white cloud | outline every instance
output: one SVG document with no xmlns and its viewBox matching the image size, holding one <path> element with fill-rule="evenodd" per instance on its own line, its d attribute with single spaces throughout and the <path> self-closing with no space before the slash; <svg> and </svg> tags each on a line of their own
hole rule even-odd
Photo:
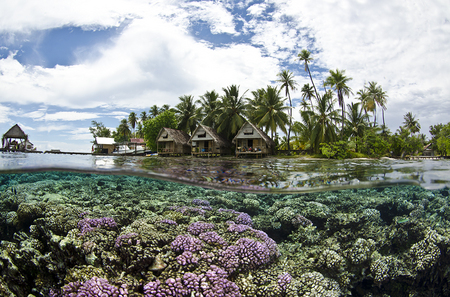
<svg viewBox="0 0 450 297">
<path fill-rule="evenodd" d="M 199 43 L 177 27 L 163 20 L 151 17 L 143 19 L 136 19 L 119 36 L 112 47 L 102 49 L 102 57 L 95 61 L 87 61 L 82 65 L 63 66 L 47 69 L 40 67 L 24 67 L 11 57 L 0 61 L 0 67 L 4 64 L 3 71 L 5 79 L 0 84 L 6 90 L 1 100 L 7 101 L 16 100 L 23 103 L 40 102 L 50 105 L 75 108 L 92 108 L 104 105 L 115 107 L 138 108 L 167 104 L 174 106 L 177 102 L 179 96 L 186 94 L 201 95 L 207 90 L 214 89 L 218 90 L 230 84 L 242 84 L 244 88 L 255 88 L 265 84 L 277 71 L 277 59 L 263 57 L 260 50 L 249 45 L 234 45 L 214 50 L 203 43 Z M 58 119 L 47 115 L 46 120 Z"/>
<path fill-rule="evenodd" d="M 9 123 L 11 120 L 9 118 L 11 111 L 12 110 L 8 107 L 0 104 L 0 123 Z"/>
<path fill-rule="evenodd" d="M 52 125 L 46 124 L 48 125 L 38 126 L 36 129 L 37 131 L 42 132 L 48 132 L 48 133 L 52 131 L 61 131 L 68 130 L 72 128 L 72 126 L 67 125 L 55 124 L 57 125 Z"/>
<path fill-rule="evenodd" d="M 450 19 L 450 3 L 439 1 L 374 1 L 327 1 L 326 5 L 321 5 L 315 1 L 303 0 L 305 1 L 275 1 L 280 12 L 295 19 L 298 23 L 297 28 L 309 28 L 314 39 L 314 44 L 310 50 L 318 50 L 314 63 L 327 69 L 345 69 L 348 76 L 353 77 L 350 85 L 355 92 L 362 88 L 365 82 L 377 81 L 389 95 L 386 115 L 387 123 L 393 131 L 400 125 L 406 112 L 411 111 L 418 114 L 423 126 L 422 132 L 427 132 L 429 124 L 448 121 L 444 114 L 431 114 L 424 111 L 432 107 L 449 108 L 448 101 L 450 93 L 446 82 L 450 76 L 450 57 L 448 53 L 450 45 L 450 24 L 446 20 Z"/>
<path fill-rule="evenodd" d="M 86 112 L 67 111 L 51 113 L 47 113 L 41 110 L 37 111 L 24 114 L 23 116 L 32 118 L 35 121 L 75 121 L 93 119 L 100 117 L 96 113 Z M 46 131 L 49 129 L 56 130 L 65 130 L 61 128 L 59 129 L 55 126 L 54 128 L 47 128 L 43 127 L 40 131 Z M 52 127 L 51 125 L 46 127 Z M 63 127 L 68 127 L 66 126 L 60 126 Z"/>
<path fill-rule="evenodd" d="M 17 123 L 22 130 L 26 133 L 28 133 L 25 131 L 31 130 L 35 130 L 35 128 L 30 126 L 28 126 L 20 122 Z"/>
<path fill-rule="evenodd" d="M 248 14 L 250 15 L 257 16 L 261 15 L 267 8 L 268 5 L 265 3 L 258 3 L 260 4 L 255 4 L 250 6 L 247 10 Z"/>
<path fill-rule="evenodd" d="M 226 33 L 231 34 L 236 34 L 234 20 L 233 16 L 226 8 L 222 3 L 218 2 L 210 2 L 205 1 L 201 2 L 189 2 L 181 6 L 186 8 L 187 19 L 188 18 L 193 21 L 205 21 L 209 23 L 211 32 L 214 34 Z"/>
</svg>

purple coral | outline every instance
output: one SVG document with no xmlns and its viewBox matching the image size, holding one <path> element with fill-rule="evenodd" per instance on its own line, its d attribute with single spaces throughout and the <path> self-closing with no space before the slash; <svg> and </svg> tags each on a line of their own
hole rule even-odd
<svg viewBox="0 0 450 297">
<path fill-rule="evenodd" d="M 159 223 L 171 225 L 176 225 L 174 226 L 178 225 L 175 221 L 168 219 L 163 219 L 157 222 Z"/>
<path fill-rule="evenodd" d="M 181 255 L 177 256 L 176 259 L 179 264 L 184 266 L 190 264 L 198 264 L 198 260 L 199 260 L 192 252 L 188 251 L 184 251 Z"/>
<path fill-rule="evenodd" d="M 219 213 L 224 212 L 229 212 L 233 214 L 239 214 L 241 213 L 235 210 L 231 209 L 229 209 L 219 208 L 218 211 Z"/>
<path fill-rule="evenodd" d="M 200 222 L 195 222 L 191 224 L 190 225 L 188 228 L 188 232 L 193 235 L 198 235 L 201 233 L 207 231 L 205 230 L 210 230 L 215 228 L 215 225 L 211 223 L 209 223 L 198 221 Z"/>
<path fill-rule="evenodd" d="M 228 280 L 226 271 L 212 264 L 208 271 L 204 274 L 185 273 L 183 279 L 179 278 L 170 278 L 166 280 L 164 284 L 163 284 L 158 280 L 147 283 L 144 287 L 144 297 L 159 296 L 194 296 L 217 297 L 240 297 L 241 295 L 239 289 L 236 284 Z"/>
<path fill-rule="evenodd" d="M 193 198 L 192 203 L 199 206 L 210 206 L 210 205 L 209 201 L 205 200 L 198 199 L 194 199 Z"/>
<path fill-rule="evenodd" d="M 68 284 L 62 288 L 62 296 L 65 297 L 87 296 L 118 297 L 123 297 L 128 296 L 126 285 L 123 285 L 119 288 L 110 284 L 106 279 L 101 278 L 97 277 L 94 277 L 89 280 L 83 283 L 79 282 L 73 282 Z"/>
<path fill-rule="evenodd" d="M 115 247 L 120 247 L 122 245 L 123 241 L 127 241 L 129 245 L 130 244 L 132 243 L 131 239 L 134 237 L 138 236 L 138 234 L 133 232 L 131 233 L 129 233 L 118 236 L 118 237 L 115 242 Z M 136 241 L 136 243 L 139 243 L 139 241 Z"/>
<path fill-rule="evenodd" d="M 292 277 L 289 273 L 283 273 L 277 277 L 277 281 L 278 285 L 282 291 L 286 291 L 287 285 L 291 283 Z"/>
<path fill-rule="evenodd" d="M 253 227 L 253 222 L 251 216 L 249 214 L 242 212 L 237 216 L 236 221 L 236 223 L 239 224 L 247 225 L 251 227 L 252 225 Z"/>
<path fill-rule="evenodd" d="M 117 225 L 113 218 L 109 217 L 104 217 L 102 218 L 95 219 L 85 218 L 83 219 L 78 222 L 78 228 L 81 232 L 80 234 L 81 236 L 86 234 L 87 233 L 95 230 L 95 228 L 99 228 L 103 227 L 110 228 L 115 228 L 118 226 Z"/>
<path fill-rule="evenodd" d="M 171 247 L 173 251 L 177 252 L 181 252 L 186 251 L 195 252 L 200 251 L 203 247 L 203 243 L 200 239 L 186 235 L 180 235 L 175 238 L 175 240 L 171 243 Z"/>
<path fill-rule="evenodd" d="M 232 245 L 221 251 L 219 255 L 219 264 L 230 273 L 234 272 L 239 268 L 246 270 L 249 269 L 255 269 L 260 266 L 269 263 L 273 257 L 279 256 L 279 252 L 275 242 L 271 239 L 263 232 L 266 237 L 262 236 L 260 233 L 256 233 L 256 237 L 260 236 L 263 242 L 249 238 L 241 238 L 237 240 L 235 245 Z M 257 229 L 252 231 L 258 231 Z"/>
<path fill-rule="evenodd" d="M 220 245 L 224 246 L 227 245 L 227 242 L 219 235 L 215 232 L 213 231 L 209 231 L 211 232 L 205 232 L 200 234 L 199 237 L 202 240 L 207 243 L 211 245 Z"/>
<path fill-rule="evenodd" d="M 233 222 L 232 221 L 227 230 L 230 232 L 234 232 L 241 233 L 249 229 L 253 229 L 250 226 L 242 224 L 236 224 Z"/>
</svg>

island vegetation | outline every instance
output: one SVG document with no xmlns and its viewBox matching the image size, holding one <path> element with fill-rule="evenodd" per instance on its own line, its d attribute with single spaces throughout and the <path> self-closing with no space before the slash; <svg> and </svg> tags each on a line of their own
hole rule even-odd
<svg viewBox="0 0 450 297">
<path fill-rule="evenodd" d="M 145 139 L 149 149 L 156 150 L 156 138 L 161 127 L 180 129 L 191 135 L 199 123 L 212 127 L 231 141 L 245 121 L 250 121 L 270 135 L 277 145 L 277 149 L 289 155 L 307 154 L 315 156 L 341 159 L 352 157 L 400 157 L 421 154 L 426 147 L 439 155 L 450 155 L 450 122 L 446 124 L 441 123 L 430 126 L 431 139 L 420 133 L 421 125 L 412 111 L 405 114 L 403 124 L 394 133 L 386 126 L 384 117 L 389 96 L 377 82 L 371 81 L 357 90 L 353 90 L 347 85 L 351 79 L 344 70 L 329 70 L 329 75 L 323 83 L 323 91 L 318 91 L 308 65 L 314 61 L 310 51 L 302 50 L 298 55 L 298 59 L 312 82 L 299 87 L 291 70 L 283 70 L 276 75 L 276 85 L 269 85 L 250 92 L 241 90 L 238 85 L 225 86 L 220 94 L 214 90 L 207 91 L 197 99 L 192 95 L 183 95 L 179 97 L 179 103 L 173 107 L 167 105 L 159 106 L 153 105 L 148 112 L 142 111 L 139 115 L 132 111 L 126 119 L 122 119 L 115 131 L 111 131 L 100 122 L 93 121 L 90 130 L 94 137 L 114 137 L 116 142 L 128 141 L 133 137 Z M 300 89 L 301 97 L 300 121 L 294 121 L 292 116 L 293 106 L 291 94 Z M 345 103 L 352 95 L 357 102 Z M 376 116 L 381 109 L 381 121 Z"/>
</svg>

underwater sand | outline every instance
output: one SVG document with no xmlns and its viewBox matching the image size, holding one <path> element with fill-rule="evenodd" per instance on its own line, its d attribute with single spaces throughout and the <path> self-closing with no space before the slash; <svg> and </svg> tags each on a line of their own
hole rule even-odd
<svg viewBox="0 0 450 297">
<path fill-rule="evenodd" d="M 328 171 L 328 175 L 311 172 L 309 180 L 294 164 L 287 169 L 282 161 L 267 160 L 266 177 L 261 178 L 260 165 L 248 171 L 249 164 L 240 162 L 241 167 L 213 168 L 220 161 L 205 161 L 187 173 L 185 166 L 175 170 L 172 163 L 166 166 L 146 164 L 147 159 L 107 159 L 84 157 L 79 159 L 84 167 L 69 157 L 65 162 L 68 171 L 35 171 L 0 174 L 0 296 L 87 296 L 91 294 L 109 296 L 438 296 L 449 296 L 450 250 L 450 214 L 447 163 L 427 163 L 418 168 L 416 163 L 404 163 L 397 169 L 382 164 L 386 172 L 381 174 L 367 163 L 345 176 Z M 36 157 L 3 155 L 0 164 L 7 169 L 44 167 Z M 225 173 L 230 180 L 259 181 L 236 187 L 237 192 L 215 187 L 223 184 Z M 340 180 L 346 189 L 311 191 L 312 184 L 331 185 Z M 398 177 L 398 182 L 388 186 L 356 187 L 361 183 L 372 180 L 390 181 Z M 134 174 L 150 166 L 155 178 L 123 174 L 122 169 Z M 404 184 L 405 179 L 417 181 L 417 185 Z M 208 188 L 185 184 L 194 180 L 198 184 Z M 184 176 L 174 178 L 174 173 L 184 171 Z M 179 178 L 183 183 L 161 180 Z M 436 171 L 429 164 L 446 169 Z M 51 168 L 54 164 L 45 159 L 45 164 Z M 418 185 L 429 184 L 429 190 Z M 430 182 L 438 172 L 439 177 Z M 55 157 L 55 164 L 62 161 Z"/>
</svg>

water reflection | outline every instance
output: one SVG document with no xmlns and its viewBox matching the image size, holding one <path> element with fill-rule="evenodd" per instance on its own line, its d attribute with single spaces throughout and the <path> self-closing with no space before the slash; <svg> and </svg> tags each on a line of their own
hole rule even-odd
<svg viewBox="0 0 450 297">
<path fill-rule="evenodd" d="M 51 169 L 74 171 L 83 171 L 105 173 L 138 175 L 213 188 L 244 191 L 283 192 L 295 192 L 350 187 L 348 188 L 378 186 L 402 183 L 419 184 L 428 189 L 450 187 L 450 160 L 432 160 L 408 161 L 388 159 L 374 160 L 363 159 L 357 160 L 315 160 L 303 158 L 278 158 L 274 157 L 262 159 L 237 159 L 232 157 L 220 158 L 163 157 L 104 156 L 3 153 L 0 156 L 0 167 L 3 171 L 20 170 L 27 171 Z"/>
</svg>

